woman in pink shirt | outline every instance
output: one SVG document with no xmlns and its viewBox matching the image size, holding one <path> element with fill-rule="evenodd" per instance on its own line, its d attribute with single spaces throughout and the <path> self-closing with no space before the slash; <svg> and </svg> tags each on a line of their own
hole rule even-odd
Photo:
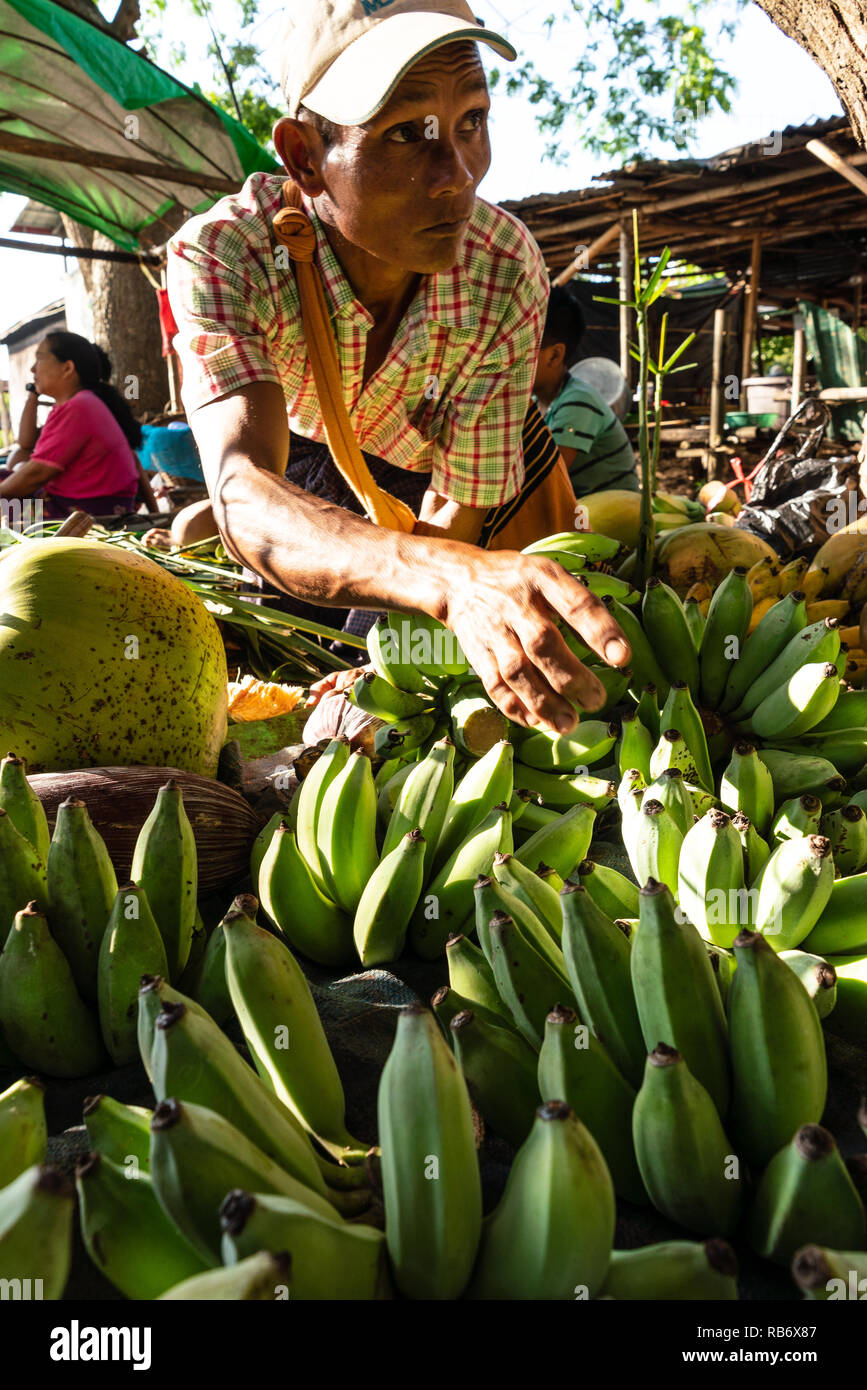
<svg viewBox="0 0 867 1390">
<path fill-rule="evenodd" d="M 140 469 L 133 450 L 141 446 L 141 429 L 127 403 L 109 383 L 111 364 L 103 349 L 79 335 L 60 330 L 48 334 L 38 346 L 32 370 L 36 395 L 54 397 L 55 403 L 28 459 L 0 483 L 0 498 L 43 497 L 45 519 L 60 519 L 79 508 L 99 517 L 134 510 L 139 485 Z"/>
</svg>

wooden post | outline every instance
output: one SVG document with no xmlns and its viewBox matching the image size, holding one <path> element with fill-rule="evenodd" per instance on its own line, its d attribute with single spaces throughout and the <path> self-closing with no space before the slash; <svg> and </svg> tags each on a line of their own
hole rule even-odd
<svg viewBox="0 0 867 1390">
<path fill-rule="evenodd" d="M 724 352 L 727 316 L 726 308 L 715 309 L 713 327 L 712 379 L 711 386 L 709 437 L 706 461 L 707 481 L 715 481 L 720 475 L 718 454 L 722 441 L 724 425 L 725 405 L 723 386 Z"/>
<path fill-rule="evenodd" d="M 11 445 L 14 441 L 14 434 L 7 406 L 6 393 L 7 387 L 6 383 L 0 381 L 0 429 L 2 429 L 4 447 Z"/>
<path fill-rule="evenodd" d="M 860 325 L 862 310 L 863 286 L 863 279 L 860 275 L 855 283 L 853 313 L 853 328 L 857 330 Z"/>
<path fill-rule="evenodd" d="M 791 404 L 791 414 L 795 411 L 800 404 L 804 391 L 805 369 L 805 328 L 803 315 L 796 313 L 793 317 L 794 344 Z"/>
<path fill-rule="evenodd" d="M 631 358 L 629 350 L 629 343 L 632 319 L 632 312 L 623 301 L 631 300 L 634 286 L 632 231 L 630 223 L 625 218 L 620 222 L 619 241 L 619 297 L 621 301 L 619 326 L 620 344 L 620 367 L 628 385 L 632 384 Z"/>
<path fill-rule="evenodd" d="M 746 410 L 746 391 L 743 383 L 751 374 L 752 354 L 756 330 L 759 289 L 761 272 L 761 260 L 762 240 L 761 233 L 755 233 L 752 239 L 750 277 L 745 296 L 742 351 L 741 390 L 741 409 Z"/>
</svg>

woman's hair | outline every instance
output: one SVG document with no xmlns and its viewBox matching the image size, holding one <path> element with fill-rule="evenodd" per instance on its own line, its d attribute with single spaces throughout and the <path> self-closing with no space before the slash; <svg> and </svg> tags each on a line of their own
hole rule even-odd
<svg viewBox="0 0 867 1390">
<path fill-rule="evenodd" d="M 111 361 L 103 349 L 80 335 L 63 330 L 53 330 L 46 335 L 46 341 L 53 355 L 61 362 L 72 361 L 83 389 L 90 390 L 102 400 L 117 421 L 132 449 L 137 451 L 142 445 L 143 438 L 141 427 L 124 399 L 109 382 L 111 374 Z"/>
</svg>

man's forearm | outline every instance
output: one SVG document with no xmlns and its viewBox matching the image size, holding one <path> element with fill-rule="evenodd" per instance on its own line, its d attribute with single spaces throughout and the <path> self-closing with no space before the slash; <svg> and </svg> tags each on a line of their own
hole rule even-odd
<svg viewBox="0 0 867 1390">
<path fill-rule="evenodd" d="M 442 617 L 448 592 L 475 547 L 442 539 L 430 539 L 385 530 L 337 506 L 319 499 L 242 458 L 225 460 L 212 496 L 214 515 L 227 549 L 237 559 L 281 590 L 310 603 L 333 607 L 390 608 L 421 611 Z"/>
<path fill-rule="evenodd" d="M 37 421 L 38 401 L 38 395 L 34 392 L 28 392 L 20 421 L 17 442 L 21 448 L 30 454 L 35 446 L 38 435 Z"/>
</svg>

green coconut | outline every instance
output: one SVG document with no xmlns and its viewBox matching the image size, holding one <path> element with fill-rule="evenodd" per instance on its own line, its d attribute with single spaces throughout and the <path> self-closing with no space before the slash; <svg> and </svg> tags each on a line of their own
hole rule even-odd
<svg viewBox="0 0 867 1390">
<path fill-rule="evenodd" d="M 0 756 L 13 751 L 35 772 L 108 765 L 171 766 L 214 777 L 227 728 L 227 674 L 225 653 L 217 625 L 200 600 L 178 579 L 145 556 L 97 541 L 61 538 L 23 542 L 0 558 Z"/>
</svg>

